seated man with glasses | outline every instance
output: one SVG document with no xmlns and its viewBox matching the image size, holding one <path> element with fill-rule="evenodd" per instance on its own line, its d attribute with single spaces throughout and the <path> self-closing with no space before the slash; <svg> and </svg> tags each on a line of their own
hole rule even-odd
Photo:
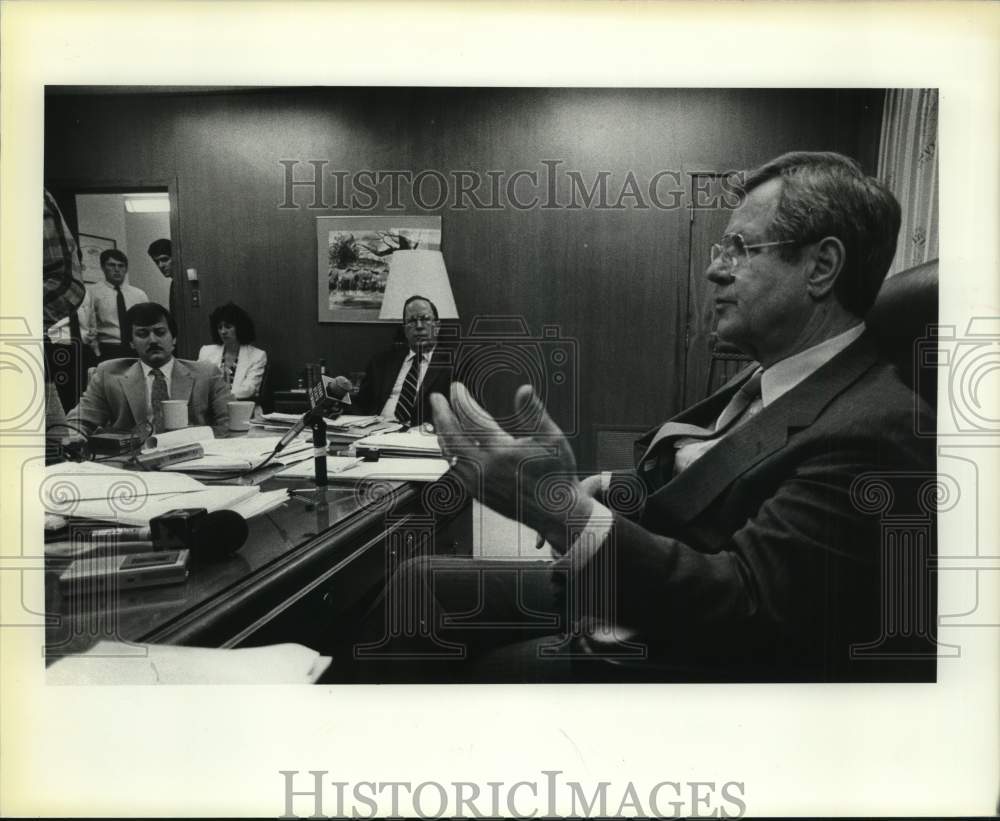
<svg viewBox="0 0 1000 821">
<path fill-rule="evenodd" d="M 446 392 L 450 383 L 452 372 L 450 360 L 438 346 L 437 339 L 440 324 L 436 306 L 424 296 L 414 295 L 405 302 L 403 312 L 403 331 L 408 344 L 407 348 L 396 347 L 378 354 L 369 362 L 360 388 L 349 409 L 352 414 L 371 414 L 412 426 L 431 422 L 429 399 L 431 392 Z"/>
<path fill-rule="evenodd" d="M 534 434 L 516 437 L 505 432 L 459 383 L 430 399 L 442 448 L 452 462 L 452 476 L 484 504 L 542 534 L 559 557 L 548 575 L 530 572 L 537 562 L 509 562 L 493 571 L 482 560 L 429 556 L 402 564 L 369 614 L 354 651 L 385 662 L 355 676 L 383 680 L 583 680 L 624 679 L 739 681 L 934 680 L 935 599 L 933 577 L 935 442 L 914 432 L 933 430 L 933 412 L 880 355 L 864 321 L 894 257 L 902 213 L 894 196 L 850 158 L 827 152 L 793 152 L 777 158 L 748 175 L 724 237 L 712 250 L 708 269 L 719 336 L 758 361 L 717 392 L 638 440 L 635 470 L 578 480 L 573 450 L 529 386 L 520 387 L 514 404 L 536 422 Z M 906 514 L 914 531 L 901 542 L 885 531 L 881 513 Z"/>
</svg>

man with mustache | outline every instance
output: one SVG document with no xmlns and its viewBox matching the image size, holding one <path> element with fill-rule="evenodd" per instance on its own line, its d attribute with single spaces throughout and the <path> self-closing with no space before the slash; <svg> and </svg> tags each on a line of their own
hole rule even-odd
<svg viewBox="0 0 1000 821">
<path fill-rule="evenodd" d="M 132 306 L 126 314 L 131 333 L 130 345 L 139 359 L 119 358 L 105 362 L 98 366 L 77 406 L 69 415 L 70 421 L 90 432 L 98 430 L 133 431 L 144 436 L 164 431 L 162 401 L 169 399 L 186 399 L 188 404 L 188 425 L 211 425 L 217 437 L 226 437 L 228 425 L 228 403 L 233 398 L 218 369 L 211 364 L 174 358 L 177 328 L 173 316 L 160 304 L 148 302 Z"/>
</svg>

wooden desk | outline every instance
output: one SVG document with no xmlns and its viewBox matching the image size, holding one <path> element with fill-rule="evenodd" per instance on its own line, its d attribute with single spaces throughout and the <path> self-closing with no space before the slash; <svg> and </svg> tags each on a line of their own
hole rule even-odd
<svg viewBox="0 0 1000 821">
<path fill-rule="evenodd" d="M 471 503 L 457 501 L 452 510 L 429 512 L 424 484 L 382 483 L 380 493 L 358 491 L 351 485 L 330 486 L 309 496 L 294 495 L 280 508 L 249 520 L 250 535 L 243 549 L 225 561 L 201 565 L 192 563 L 186 583 L 135 590 L 89 589 L 64 598 L 58 586 L 58 575 L 69 561 L 46 559 L 46 659 L 51 662 L 63 655 L 84 650 L 100 640 L 165 643 L 218 647 L 248 646 L 293 641 L 320 647 L 331 621 L 349 612 L 367 593 L 380 588 L 392 567 L 420 551 L 471 555 Z M 292 487 L 306 489 L 310 483 L 292 484 L 271 479 L 261 488 Z"/>
</svg>

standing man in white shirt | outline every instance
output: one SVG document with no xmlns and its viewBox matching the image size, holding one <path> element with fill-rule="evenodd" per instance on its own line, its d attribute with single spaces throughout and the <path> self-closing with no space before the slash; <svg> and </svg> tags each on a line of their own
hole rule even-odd
<svg viewBox="0 0 1000 821">
<path fill-rule="evenodd" d="M 94 308 L 89 319 L 81 322 L 81 333 L 85 339 L 95 339 L 99 349 L 100 361 L 129 356 L 133 353 L 127 326 L 123 329 L 128 309 L 137 304 L 148 302 L 148 295 L 142 290 L 126 283 L 128 268 L 128 258 L 121 250 L 107 249 L 100 254 L 100 264 L 105 280 L 88 286 Z"/>
</svg>

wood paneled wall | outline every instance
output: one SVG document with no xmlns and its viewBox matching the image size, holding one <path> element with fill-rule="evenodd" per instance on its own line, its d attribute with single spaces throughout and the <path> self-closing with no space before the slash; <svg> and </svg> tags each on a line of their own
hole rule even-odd
<svg viewBox="0 0 1000 821">
<path fill-rule="evenodd" d="M 296 208 L 283 208 L 285 172 L 280 160 L 298 160 L 297 178 L 311 176 L 310 160 L 325 161 L 324 171 L 421 170 L 503 172 L 505 182 L 516 170 L 534 171 L 540 178 L 537 192 L 545 199 L 543 161 L 558 161 L 557 201 L 569 200 L 568 171 L 579 172 L 588 186 L 605 170 L 613 202 L 631 171 L 643 191 L 656 172 L 743 169 L 790 149 L 833 149 L 855 156 L 872 173 L 876 162 L 883 92 L 879 91 L 758 90 L 306 88 L 217 93 L 126 94 L 49 92 L 46 107 L 45 180 L 79 186 L 176 181 L 177 203 L 175 247 L 181 267 L 197 267 L 201 281 L 201 308 L 187 306 L 181 351 L 189 355 L 208 339 L 207 317 L 214 305 L 232 298 L 256 318 L 260 345 L 270 352 L 275 385 L 289 385 L 301 363 L 324 357 L 334 373 L 361 370 L 372 353 L 392 342 L 394 327 L 319 324 L 316 319 L 315 217 L 357 211 L 310 208 L 312 193 L 300 187 L 295 193 Z M 476 316 L 520 315 L 536 337 L 552 325 L 575 353 L 579 376 L 574 385 L 555 386 L 550 396 L 554 418 L 574 428 L 578 455 L 589 464 L 594 425 L 652 425 L 679 409 L 689 260 L 689 211 L 639 207 L 627 197 L 623 209 L 503 208 L 491 210 L 442 206 L 443 248 L 465 334 Z M 509 411 L 509 388 L 517 377 L 502 373 L 488 380 L 487 399 L 499 413 Z M 402 213 L 420 213 L 404 189 Z M 327 176 L 326 200 L 334 200 L 333 177 Z M 527 199 L 531 186 L 523 179 L 517 192 Z M 436 186 L 428 180 L 424 192 L 432 200 Z M 388 205 L 388 189 L 383 185 L 381 205 Z M 479 195 L 488 198 L 488 179 Z"/>
</svg>

